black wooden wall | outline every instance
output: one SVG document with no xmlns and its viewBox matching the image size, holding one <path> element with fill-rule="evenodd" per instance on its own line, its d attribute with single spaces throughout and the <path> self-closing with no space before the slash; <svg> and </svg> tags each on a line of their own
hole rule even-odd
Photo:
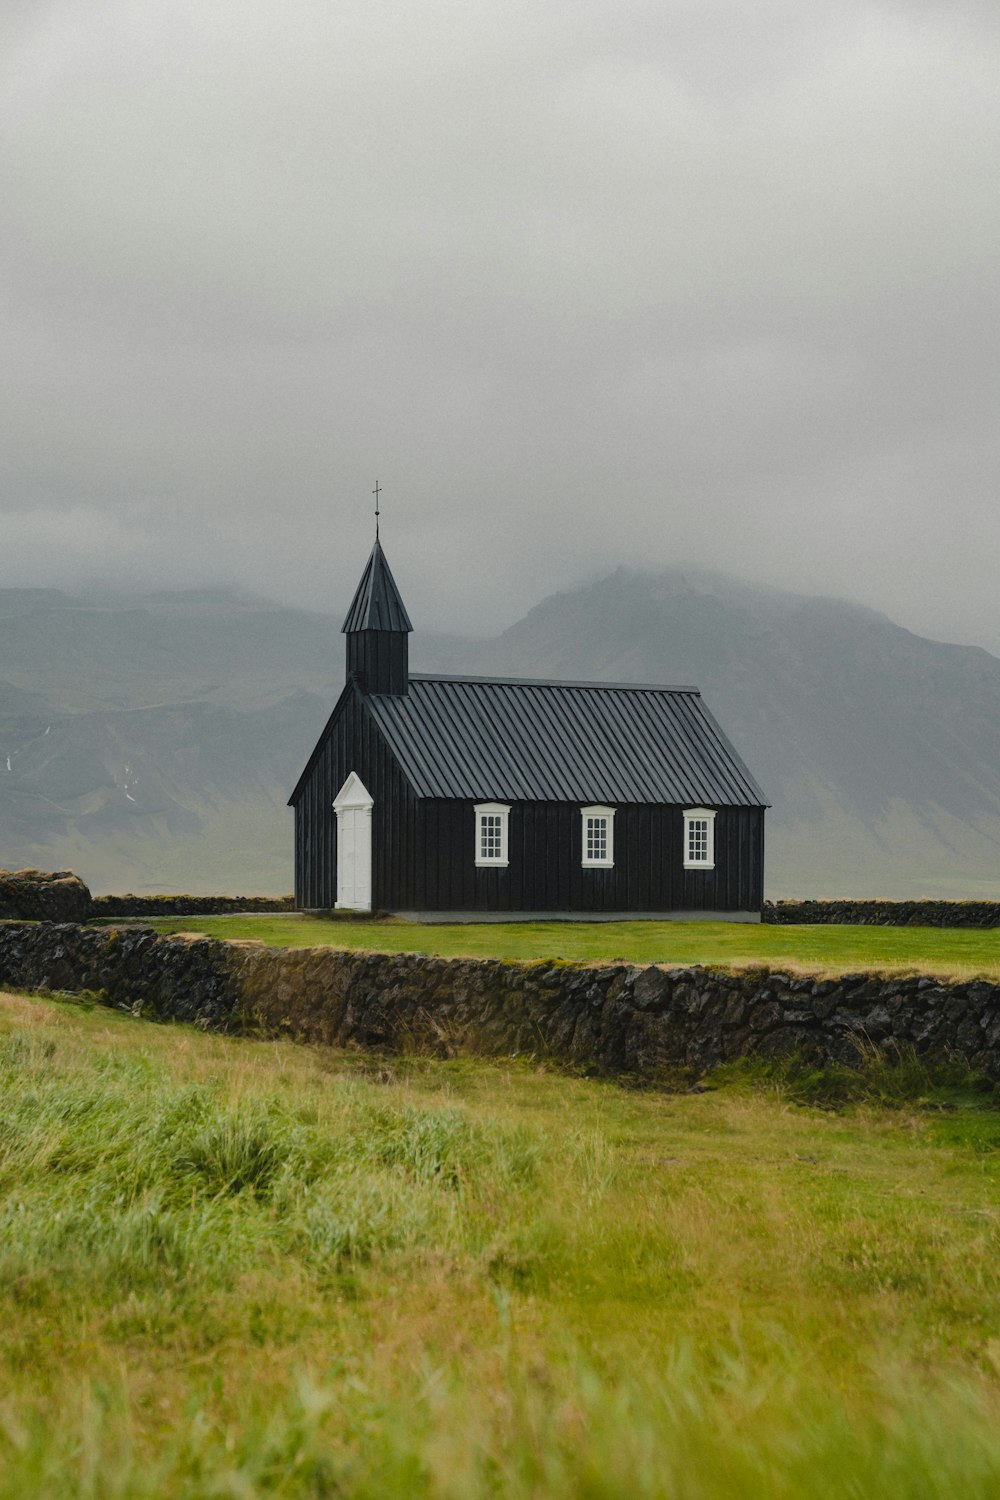
<svg viewBox="0 0 1000 1500">
<path fill-rule="evenodd" d="M 686 871 L 683 867 L 683 808 L 658 805 L 617 805 L 614 826 L 614 868 L 583 868 L 580 803 L 513 803 L 509 814 L 507 867 L 475 867 L 475 815 L 471 801 L 437 800 L 416 803 L 416 860 L 414 909 L 520 911 L 637 911 L 678 910 L 759 911 L 763 901 L 763 808 L 719 808 L 715 823 L 715 869 Z"/>
<path fill-rule="evenodd" d="M 403 632 L 364 630 L 348 634 L 346 655 L 347 675 L 355 674 L 363 691 L 369 693 L 403 694 L 407 691 L 408 677 L 408 636 Z"/>
<path fill-rule="evenodd" d="M 415 799 L 364 705 L 359 689 L 349 684 L 335 710 L 325 740 L 321 741 L 304 781 L 295 808 L 295 906 L 307 910 L 329 909 L 336 904 L 336 817 L 332 804 L 351 771 L 357 772 L 373 799 L 372 858 L 373 906 L 384 909 L 413 909 L 416 897 L 413 876 L 415 865 Z"/>
<path fill-rule="evenodd" d="M 594 911 L 718 910 L 759 911 L 763 900 L 764 809 L 720 808 L 715 823 L 715 869 L 707 872 L 683 869 L 683 807 L 618 805 L 614 822 L 614 868 L 582 868 L 580 803 L 512 803 L 509 819 L 509 865 L 505 868 L 475 867 L 475 817 L 472 800 L 416 800 L 365 707 L 363 696 L 353 684 L 346 689 L 303 782 L 295 810 L 295 895 L 298 908 L 327 910 L 336 902 L 336 817 L 331 804 L 350 772 L 356 771 L 373 797 L 373 905 L 389 910 Z"/>
</svg>

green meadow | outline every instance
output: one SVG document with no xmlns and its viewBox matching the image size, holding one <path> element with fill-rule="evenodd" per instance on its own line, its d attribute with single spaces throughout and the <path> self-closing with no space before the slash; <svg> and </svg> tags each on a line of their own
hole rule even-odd
<svg viewBox="0 0 1000 1500">
<path fill-rule="evenodd" d="M 366 1056 L 161 1027 L 84 1003 L 0 996 L 0 1496 L 85 1500 L 342 1497 L 376 1500 L 619 1500 L 868 1500 L 993 1500 L 1000 1491 L 1000 1117 L 993 1094 L 954 1068 L 935 1074 L 911 1060 L 849 1076 L 748 1064 L 711 1077 L 700 1091 L 644 1092 L 514 1064 Z"/>
<path fill-rule="evenodd" d="M 530 960 L 555 957 L 574 961 L 723 965 L 737 967 L 764 965 L 803 972 L 896 971 L 959 977 L 982 975 L 1000 981 L 1000 930 L 676 922 L 543 923 L 434 925 L 391 919 L 374 922 L 304 916 L 248 917 L 157 919 L 151 924 L 161 933 L 199 931 L 223 938 L 257 939 L 272 946 L 331 946 L 382 951 Z"/>
</svg>

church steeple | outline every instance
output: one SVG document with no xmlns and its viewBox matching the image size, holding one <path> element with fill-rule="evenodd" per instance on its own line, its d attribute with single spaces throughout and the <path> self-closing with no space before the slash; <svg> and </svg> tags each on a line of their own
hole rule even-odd
<svg viewBox="0 0 1000 1500">
<path fill-rule="evenodd" d="M 355 678 L 364 693 L 405 695 L 408 690 L 408 635 L 413 628 L 379 541 L 377 537 L 342 629 L 347 638 L 347 674 Z"/>
</svg>

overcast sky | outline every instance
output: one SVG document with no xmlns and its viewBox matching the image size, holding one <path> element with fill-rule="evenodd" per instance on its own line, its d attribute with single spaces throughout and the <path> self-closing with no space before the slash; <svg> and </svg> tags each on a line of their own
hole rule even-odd
<svg viewBox="0 0 1000 1500">
<path fill-rule="evenodd" d="M 342 609 L 372 542 L 371 486 L 383 483 L 383 542 L 418 628 L 493 630 L 550 592 L 615 568 L 695 563 L 806 591 L 834 592 L 884 609 L 912 629 L 1000 649 L 1000 310 L 999 306 L 1000 6 L 974 0 L 564 0 L 5 0 L 0 16 L 1 585 L 239 583 L 272 597 Z"/>
</svg>

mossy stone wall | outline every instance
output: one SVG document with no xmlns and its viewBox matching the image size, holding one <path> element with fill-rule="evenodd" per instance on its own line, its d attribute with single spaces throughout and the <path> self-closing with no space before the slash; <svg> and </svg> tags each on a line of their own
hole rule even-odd
<svg viewBox="0 0 1000 1500">
<path fill-rule="evenodd" d="M 987 1076 L 1000 1080 L 1000 986 L 983 982 L 943 983 L 927 978 L 886 978 L 860 972 L 819 980 L 760 969 L 724 973 L 708 969 L 483 961 L 320 949 L 269 949 L 260 944 L 160 936 L 145 928 L 101 929 L 72 924 L 7 924 L 0 927 L 0 984 L 18 988 L 98 992 L 109 1005 L 158 1018 L 192 1022 L 206 1027 L 363 1048 L 540 1056 L 600 1074 L 644 1074 L 681 1067 L 699 1071 L 739 1056 L 798 1052 L 816 1061 L 856 1062 L 862 1047 L 912 1047 L 919 1055 L 960 1057 Z"/>
<path fill-rule="evenodd" d="M 776 924 L 811 924 L 995 928 L 1000 926 L 1000 902 L 976 901 L 916 900 L 900 901 L 844 900 L 788 900 L 763 903 L 762 922 Z"/>
</svg>

